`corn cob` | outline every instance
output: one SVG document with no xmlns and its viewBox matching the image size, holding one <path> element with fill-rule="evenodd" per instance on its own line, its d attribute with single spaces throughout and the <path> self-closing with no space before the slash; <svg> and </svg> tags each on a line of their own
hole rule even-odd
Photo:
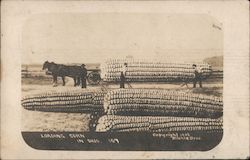
<svg viewBox="0 0 250 160">
<path fill-rule="evenodd" d="M 159 132 L 180 131 L 222 131 L 222 118 L 215 119 L 205 118 L 183 117 L 165 117 L 143 116 L 125 116 L 109 115 L 105 115 L 101 117 L 100 117 L 97 123 L 96 130 L 98 132 L 144 132 L 142 131 L 149 132 Z"/>
<path fill-rule="evenodd" d="M 99 90 L 81 90 L 81 91 L 59 92 L 52 92 L 44 93 L 29 95 L 23 98 L 21 102 L 22 106 L 26 109 L 31 110 L 48 111 L 63 112 L 87 112 L 96 111 L 100 112 L 103 111 L 103 98 L 105 93 Z"/>
<path fill-rule="evenodd" d="M 120 81 L 120 73 L 122 70 L 123 64 L 126 62 L 128 65 L 126 75 L 126 80 L 129 81 L 183 81 L 192 80 L 194 77 L 194 71 L 192 67 L 192 63 L 178 63 L 176 62 L 174 63 L 158 61 L 147 60 L 127 59 L 111 59 L 104 62 L 106 63 L 101 64 L 101 76 L 104 81 Z M 205 63 L 198 63 L 197 66 L 198 68 L 202 68 L 202 78 L 206 78 L 211 75 L 211 66 Z"/>
<path fill-rule="evenodd" d="M 222 116 L 223 112 L 223 103 L 221 98 L 196 94 L 173 91 L 158 89 L 119 89 L 117 90 L 113 90 L 107 93 L 104 99 L 104 111 L 106 114 L 123 115 L 142 115 L 173 116 L 178 116 L 205 117 L 216 118 Z"/>
</svg>

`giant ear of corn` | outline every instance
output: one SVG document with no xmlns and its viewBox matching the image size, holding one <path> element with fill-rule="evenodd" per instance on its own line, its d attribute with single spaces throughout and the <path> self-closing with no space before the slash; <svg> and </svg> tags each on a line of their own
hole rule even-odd
<svg viewBox="0 0 250 160">
<path fill-rule="evenodd" d="M 21 103 L 24 108 L 30 110 L 46 111 L 63 112 L 102 112 L 103 110 L 103 106 L 104 92 L 100 90 L 76 90 L 78 91 L 58 92 L 51 92 L 43 93 L 28 95 L 22 98 Z"/>
<path fill-rule="evenodd" d="M 212 96 L 208 96 L 197 94 L 187 93 L 178 91 L 174 91 L 159 89 L 116 89 L 118 90 L 113 90 L 107 93 L 104 99 L 104 113 L 111 115 L 121 115 L 158 116 L 169 116 L 198 117 L 202 117 L 217 118 L 223 115 L 223 103 L 221 98 L 216 97 Z"/>
<path fill-rule="evenodd" d="M 127 63 L 126 81 L 136 82 L 145 81 L 157 82 L 162 81 L 166 82 L 167 81 L 171 82 L 172 81 L 176 82 L 177 81 L 189 81 L 193 79 L 194 77 L 194 71 L 193 66 L 192 68 L 193 63 L 185 63 L 175 62 L 177 63 L 170 62 L 148 60 L 130 59 L 110 59 L 101 64 L 101 76 L 104 81 L 111 82 L 115 81 L 120 81 L 120 75 L 122 71 L 123 63 Z M 197 67 L 201 69 L 202 74 L 202 78 L 205 79 L 209 76 L 211 75 L 212 71 L 211 66 L 205 63 L 196 63 Z"/>
<path fill-rule="evenodd" d="M 213 119 L 207 118 L 182 117 L 172 117 L 150 116 L 127 116 L 109 115 L 105 115 L 101 117 L 100 117 L 97 123 L 96 130 L 98 132 L 154 132 L 185 131 L 222 131 L 222 118 Z"/>
</svg>

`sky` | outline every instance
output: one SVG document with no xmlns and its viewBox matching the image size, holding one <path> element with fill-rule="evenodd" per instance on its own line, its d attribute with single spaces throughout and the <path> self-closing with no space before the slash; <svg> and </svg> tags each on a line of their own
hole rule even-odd
<svg viewBox="0 0 250 160">
<path fill-rule="evenodd" d="M 37 14 L 28 19 L 23 27 L 22 38 L 22 64 L 41 64 L 46 60 L 58 63 L 99 63 L 108 58 L 123 58 L 129 55 L 135 58 L 172 59 L 177 59 L 183 61 L 202 61 L 204 58 L 223 55 L 223 25 L 211 16 L 204 14 L 175 14 L 153 13 L 51 13 L 47 14 Z"/>
</svg>

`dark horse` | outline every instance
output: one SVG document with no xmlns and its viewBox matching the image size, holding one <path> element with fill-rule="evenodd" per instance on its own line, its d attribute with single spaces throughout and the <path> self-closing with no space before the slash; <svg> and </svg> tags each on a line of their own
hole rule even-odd
<svg viewBox="0 0 250 160">
<path fill-rule="evenodd" d="M 53 78 L 54 87 L 57 83 L 57 76 L 62 77 L 63 85 L 64 87 L 65 83 L 65 76 L 72 77 L 74 80 L 74 86 L 79 85 L 81 81 L 82 87 L 82 88 L 86 88 L 86 81 L 87 71 L 84 64 L 81 66 L 68 66 L 61 64 L 57 64 L 53 62 L 51 62 L 45 61 L 43 65 L 43 70 L 47 69 L 47 70 L 52 74 Z"/>
</svg>

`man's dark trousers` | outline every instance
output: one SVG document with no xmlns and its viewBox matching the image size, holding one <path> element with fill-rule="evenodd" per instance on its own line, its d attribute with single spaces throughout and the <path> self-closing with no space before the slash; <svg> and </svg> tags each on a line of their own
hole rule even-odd
<svg viewBox="0 0 250 160">
<path fill-rule="evenodd" d="M 199 85 L 201 89 L 202 87 L 202 78 L 200 77 L 195 77 L 194 80 L 193 84 L 193 88 L 196 88 L 196 83 L 199 82 Z"/>
<path fill-rule="evenodd" d="M 124 72 L 121 72 L 120 79 L 120 88 L 125 88 L 125 77 L 123 73 Z"/>
</svg>

